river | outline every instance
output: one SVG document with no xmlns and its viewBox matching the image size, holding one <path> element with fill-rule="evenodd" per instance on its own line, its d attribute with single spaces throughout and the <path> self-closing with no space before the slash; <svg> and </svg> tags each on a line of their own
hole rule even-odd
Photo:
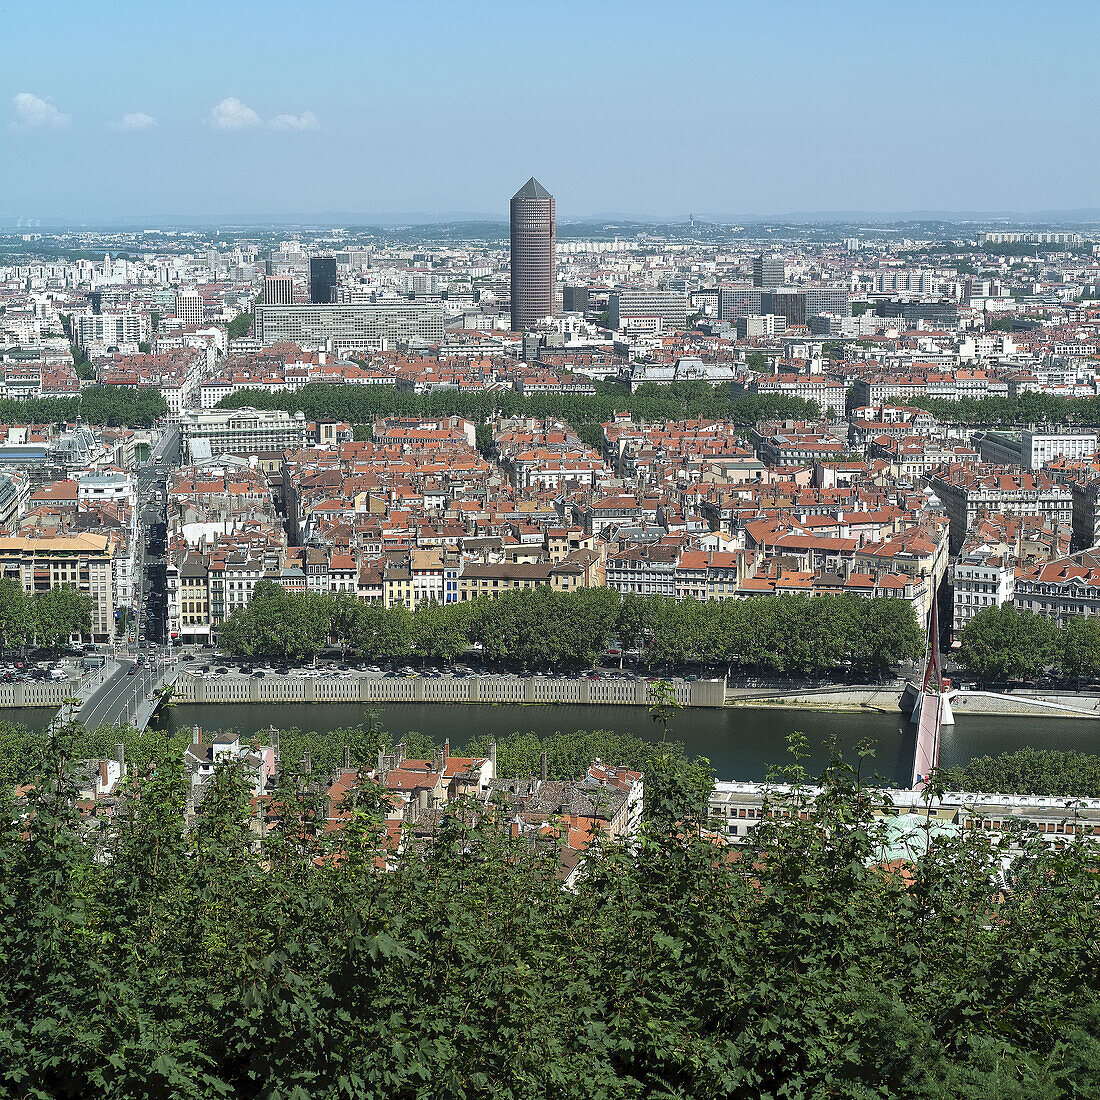
<svg viewBox="0 0 1100 1100">
<path fill-rule="evenodd" d="M 708 757 L 719 779 L 762 780 L 770 767 L 787 763 L 786 739 L 794 730 L 806 734 L 810 754 L 807 766 L 815 772 L 826 762 L 830 740 L 836 738 L 848 758 L 854 759 L 859 742 L 873 741 L 876 757 L 864 768 L 896 784 L 908 786 L 912 765 L 914 735 L 902 715 L 864 711 L 846 712 L 773 707 L 757 708 L 697 709 L 679 711 L 672 719 L 669 737 L 683 742 L 689 754 Z M 382 725 L 396 739 L 408 731 L 424 732 L 440 743 L 447 737 L 456 752 L 471 738 L 489 734 L 502 735 L 520 731 L 545 735 L 558 730 L 608 729 L 656 740 L 661 734 L 643 708 L 604 706 L 508 706 L 427 704 L 399 704 L 374 707 Z M 1033 747 L 1100 753 L 1100 720 L 1036 720 L 1024 717 L 958 716 L 956 726 L 945 729 L 941 749 L 942 766 L 960 765 L 977 756 Z M 355 704 L 269 705 L 181 705 L 157 716 L 155 722 L 175 727 L 200 725 L 207 733 L 233 729 L 248 735 L 272 726 L 327 731 L 367 721 L 367 709 Z M 0 719 L 43 729 L 53 714 L 48 708 L 15 708 L 0 711 Z"/>
<path fill-rule="evenodd" d="M 865 711 L 841 712 L 772 707 L 740 708 L 680 710 L 672 719 L 669 736 L 684 743 L 688 754 L 708 757 L 719 779 L 762 780 L 770 767 L 787 763 L 786 737 L 798 730 L 808 738 L 810 771 L 818 770 L 827 760 L 829 740 L 836 739 L 848 757 L 855 760 L 857 743 L 873 741 L 876 757 L 864 769 L 906 787 L 911 777 L 914 737 L 903 716 Z M 373 708 L 395 740 L 410 730 L 426 733 L 440 743 L 447 737 L 456 752 L 472 737 L 531 731 L 542 736 L 558 730 L 607 729 L 658 740 L 661 733 L 643 708 L 606 706 L 522 706 L 398 704 Z M 963 716 L 944 731 L 940 764 L 953 767 L 978 756 L 1028 747 L 1100 752 L 1100 720 L 1037 720 L 1022 717 Z M 205 731 L 236 730 L 247 735 L 271 726 L 322 731 L 355 725 L 366 720 L 367 709 L 358 705 L 306 705 L 178 706 L 156 720 L 176 727 L 200 725 Z"/>
</svg>

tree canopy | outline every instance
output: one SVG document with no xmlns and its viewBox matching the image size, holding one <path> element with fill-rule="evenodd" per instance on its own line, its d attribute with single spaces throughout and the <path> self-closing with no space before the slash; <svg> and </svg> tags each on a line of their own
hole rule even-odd
<svg viewBox="0 0 1100 1100">
<path fill-rule="evenodd" d="M 990 396 L 979 398 L 968 397 L 957 400 L 919 397 L 914 398 L 912 403 L 929 411 L 939 420 L 946 422 L 997 427 L 1014 424 L 1076 425 L 1087 427 L 1100 426 L 1100 397 L 1069 398 L 1049 393 L 1028 392 L 1011 398 Z"/>
<path fill-rule="evenodd" d="M 680 667 L 694 663 L 797 675 L 819 674 L 845 664 L 860 673 L 880 675 L 897 663 L 919 657 L 924 639 L 910 602 L 898 599 L 863 599 L 848 595 L 784 595 L 710 601 L 620 594 L 602 586 L 561 593 L 543 585 L 452 604 L 424 603 L 411 613 L 401 604 L 388 609 L 349 595 L 290 594 L 274 582 L 258 582 L 248 607 L 235 611 L 220 629 L 219 644 L 232 655 L 298 659 L 315 656 L 328 640 L 370 659 L 420 658 L 449 664 L 477 645 L 483 660 L 521 669 L 573 669 L 591 665 L 615 642 L 630 649 L 641 645 L 645 662 L 652 667 Z"/>
<path fill-rule="evenodd" d="M 18 399 L 6 398 L 0 399 L 0 421 L 10 424 L 43 423 L 70 423 L 80 418 L 87 424 L 111 426 L 147 427 L 168 413 L 167 404 L 159 389 L 152 386 L 93 385 L 83 389 L 79 396 L 56 398 Z"/>
<path fill-rule="evenodd" d="M 272 392 L 245 389 L 221 399 L 219 408 L 251 407 L 303 412 L 309 419 L 334 418 L 356 424 L 368 424 L 383 416 L 436 416 L 457 415 L 482 424 L 495 415 L 560 418 L 575 427 L 611 421 L 616 412 L 628 411 L 635 420 L 673 420 L 702 417 L 729 420 L 748 426 L 765 419 L 795 419 L 817 416 L 817 404 L 783 394 L 729 394 L 729 389 L 694 380 L 668 384 L 644 383 L 632 394 L 612 383 L 597 382 L 595 395 L 541 393 L 524 395 L 510 391 L 461 392 L 456 389 L 441 389 L 423 395 L 389 386 L 334 385 L 317 382 L 292 391 Z"/>
<path fill-rule="evenodd" d="M 1060 669 L 1064 676 L 1073 679 L 1095 679 L 1100 676 L 1100 620 L 1091 616 L 1070 616 L 1064 626 L 1028 610 L 1006 604 L 982 609 L 961 631 L 958 658 L 980 681 L 1036 680 L 1049 669 Z"/>
<path fill-rule="evenodd" d="M 1045 667 L 1057 658 L 1059 649 L 1059 630 L 1053 622 L 1028 610 L 1020 610 L 1010 603 L 983 609 L 965 626 L 960 636 L 959 659 L 978 679 L 996 681 L 1034 678 L 1042 674 Z"/>
<path fill-rule="evenodd" d="M 940 778 L 949 788 L 971 792 L 986 792 L 1078 798 L 1100 798 L 1100 755 L 1042 749 L 1029 747 L 995 756 L 986 755 L 972 759 L 966 765 L 944 770 Z"/>
<path fill-rule="evenodd" d="M 9 649 L 36 644 L 48 649 L 56 649 L 75 634 L 89 637 L 92 627 L 92 602 L 90 594 L 68 585 L 29 594 L 13 578 L 0 579 L 0 648 Z"/>
<path fill-rule="evenodd" d="M 246 784 L 229 763 L 219 766 L 186 834 L 181 824 L 189 778 L 173 755 L 138 777 L 109 822 L 80 816 L 60 736 L 25 803 L 0 815 L 0 1024 L 4 1089 L 10 1095 L 55 1100 L 121 1097 L 500 1100 L 807 1097 L 1049 1099 L 1100 1093 L 1100 972 L 1093 947 L 1100 936 L 1100 880 L 1091 843 L 1050 850 L 1023 836 L 1018 857 L 981 830 L 926 838 L 902 867 L 887 860 L 883 801 L 838 760 L 822 776 L 820 796 L 779 795 L 741 849 L 725 852 L 699 827 L 698 783 L 675 756 L 651 761 L 642 831 L 630 847 L 596 842 L 573 889 L 562 889 L 555 841 L 517 836 L 502 815 L 448 803 L 430 836 L 408 841 L 396 859 L 383 825 L 384 793 L 365 780 L 339 829 L 327 828 L 323 793 L 288 773 L 266 811 L 261 837 Z"/>
<path fill-rule="evenodd" d="M 229 339 L 239 339 L 248 335 L 251 331 L 253 319 L 253 314 L 250 312 L 239 313 L 227 324 L 227 334 Z"/>
</svg>

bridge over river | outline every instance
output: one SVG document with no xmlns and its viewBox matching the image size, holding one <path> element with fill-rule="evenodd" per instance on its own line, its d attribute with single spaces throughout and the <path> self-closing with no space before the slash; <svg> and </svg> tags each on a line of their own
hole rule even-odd
<svg viewBox="0 0 1100 1100">
<path fill-rule="evenodd" d="M 129 724 L 139 731 L 147 727 L 160 702 L 162 689 L 176 680 L 177 666 L 171 659 L 155 654 L 143 658 L 127 657 L 111 664 L 102 680 L 89 678 L 81 684 L 77 694 L 70 698 L 79 700 L 74 709 L 64 705 L 50 725 L 56 725 L 70 718 L 80 721 L 87 729 L 95 729 L 103 725 L 116 726 Z"/>
</svg>

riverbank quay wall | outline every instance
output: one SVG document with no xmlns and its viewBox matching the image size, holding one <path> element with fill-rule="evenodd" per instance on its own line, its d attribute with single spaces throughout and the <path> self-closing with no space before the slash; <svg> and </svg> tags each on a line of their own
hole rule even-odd
<svg viewBox="0 0 1100 1100">
<path fill-rule="evenodd" d="M 652 706 L 649 682 L 625 678 L 597 680 L 499 676 L 479 677 L 406 677 L 391 678 L 349 674 L 334 678 L 281 676 L 260 677 L 228 675 L 205 677 L 182 672 L 177 681 L 174 701 L 183 704 L 335 703 L 421 703 L 622 705 Z M 695 682 L 677 682 L 671 685 L 680 706 L 721 708 L 725 702 L 725 683 L 720 680 L 703 680 Z"/>
<path fill-rule="evenodd" d="M 51 681 L 53 682 L 0 684 L 0 708 L 43 707 L 60 708 L 66 699 L 73 698 L 79 694 L 80 686 L 79 681 Z"/>
</svg>

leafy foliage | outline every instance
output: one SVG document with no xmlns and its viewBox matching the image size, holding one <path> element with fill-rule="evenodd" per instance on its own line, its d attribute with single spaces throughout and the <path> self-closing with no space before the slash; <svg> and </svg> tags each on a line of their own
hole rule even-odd
<svg viewBox="0 0 1100 1100">
<path fill-rule="evenodd" d="M 245 313 L 239 313 L 227 324 L 227 332 L 228 338 L 232 340 L 241 338 L 248 335 L 252 330 L 253 315 L 250 311 Z"/>
<path fill-rule="evenodd" d="M 29 594 L 13 578 L 0 579 L 0 647 L 11 649 L 35 643 L 49 649 L 55 649 L 67 641 L 72 634 L 90 635 L 92 627 L 92 602 L 90 594 L 68 585 Z"/>
<path fill-rule="evenodd" d="M 1063 625 L 1010 604 L 982 609 L 968 624 L 960 636 L 959 660 L 979 679 L 996 682 L 1011 680 L 1034 680 L 1049 670 L 1060 670 L 1063 677 L 1072 680 L 1100 680 L 1100 620 L 1088 615 L 1069 616 Z"/>
<path fill-rule="evenodd" d="M 333 417 L 355 424 L 368 424 L 382 416 L 460 416 L 481 424 L 496 414 L 563 419 L 574 425 L 597 425 L 612 419 L 616 411 L 629 411 L 634 419 L 663 420 L 704 417 L 729 420 L 749 426 L 763 419 L 807 418 L 817 415 L 817 404 L 785 395 L 731 395 L 726 388 L 717 388 L 699 380 L 666 384 L 644 383 L 632 395 L 613 383 L 597 382 L 595 395 L 573 394 L 519 394 L 512 391 L 487 391 L 468 393 L 445 389 L 422 395 L 388 386 L 310 384 L 292 392 L 271 393 L 247 389 L 223 398 L 218 407 L 237 408 L 244 406 L 302 412 L 311 419 Z"/>
<path fill-rule="evenodd" d="M 219 768 L 188 834 L 181 825 L 188 778 L 170 756 L 139 780 L 110 823 L 79 815 L 60 737 L 27 804 L 0 815 L 0 1025 L 4 1090 L 10 1095 L 55 1100 L 116 1097 L 351 1098 L 553 1100 L 721 1097 L 1042 1098 L 1095 1096 L 1100 1089 L 1100 973 L 1094 949 L 1100 929 L 1095 847 L 1076 843 L 1054 852 L 1021 837 L 1026 854 L 1015 859 L 982 831 L 929 839 L 904 870 L 883 862 L 882 803 L 852 769 L 834 760 L 814 801 L 800 789 L 774 799 L 770 815 L 733 859 L 692 823 L 691 777 L 656 778 L 642 833 L 630 848 L 596 843 L 575 890 L 562 890 L 553 843 L 531 844 L 489 814 L 449 805 L 430 841 L 409 844 L 387 874 L 381 793 L 366 783 L 339 830 L 325 830 L 323 799 L 292 774 L 285 777 L 259 836 L 243 780 L 229 764 Z"/>
<path fill-rule="evenodd" d="M 1069 398 L 1047 393 L 1026 392 L 1011 398 L 1001 397 L 964 398 L 957 400 L 915 397 L 913 403 L 931 412 L 937 419 L 947 422 L 998 427 L 1014 424 L 1078 425 L 1094 427 L 1100 425 L 1100 397 Z"/>
<path fill-rule="evenodd" d="M 941 779 L 949 788 L 973 792 L 989 792 L 1081 798 L 1100 798 L 1100 756 L 1082 753 L 1040 749 L 1028 747 L 1013 752 L 975 758 L 963 766 L 944 770 Z"/>
<path fill-rule="evenodd" d="M 0 398 L 0 421 L 10 424 L 45 423 L 70 423 L 81 417 L 86 424 L 112 426 L 147 427 L 168 413 L 167 403 L 158 388 L 151 386 L 94 385 L 83 389 L 78 397 L 23 399 Z"/>
<path fill-rule="evenodd" d="M 546 753 L 549 779 L 562 781 L 579 779 L 594 759 L 646 772 L 650 770 L 657 755 L 666 751 L 683 757 L 683 747 L 679 742 L 669 741 L 662 745 L 628 734 L 603 730 L 559 731 L 541 738 L 533 733 L 518 731 L 510 735 L 496 737 L 499 775 L 511 778 L 535 777 L 540 774 L 541 754 Z M 471 755 L 488 756 L 491 737 L 472 739 L 461 751 Z"/>
<path fill-rule="evenodd" d="M 273 582 L 259 582 L 247 607 L 233 613 L 221 629 L 220 643 L 230 654 L 279 658 L 314 656 L 329 638 L 368 659 L 419 657 L 444 663 L 454 661 L 476 644 L 486 661 L 527 669 L 588 667 L 616 640 L 645 645 L 645 660 L 654 667 L 681 666 L 693 662 L 805 675 L 824 672 L 846 662 L 861 673 L 882 673 L 895 663 L 920 656 L 923 638 L 910 603 L 893 599 L 864 600 L 849 595 L 756 597 L 745 600 L 701 601 L 619 595 L 604 586 L 561 593 L 543 585 L 452 604 L 425 603 L 411 613 L 400 604 L 388 609 L 345 595 L 290 594 Z"/>
</svg>

